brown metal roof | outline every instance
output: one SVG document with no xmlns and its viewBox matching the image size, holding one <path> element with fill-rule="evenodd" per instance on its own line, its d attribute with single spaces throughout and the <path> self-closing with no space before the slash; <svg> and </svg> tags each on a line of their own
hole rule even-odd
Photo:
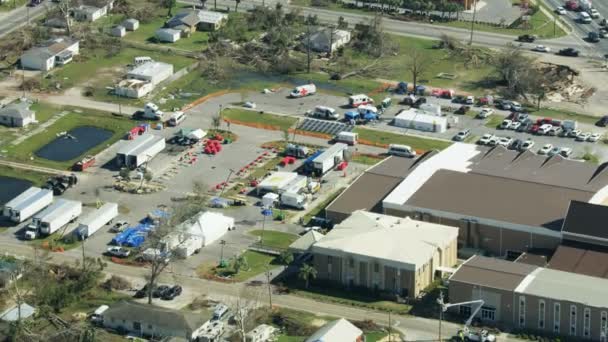
<svg viewBox="0 0 608 342">
<path fill-rule="evenodd" d="M 381 212 L 381 202 L 415 167 L 422 156 L 416 159 L 391 156 L 369 169 L 352 184 L 325 209 L 328 211 L 349 214 L 357 210 L 366 210 L 370 211 Z"/>
<path fill-rule="evenodd" d="M 476 255 L 462 264 L 459 268 L 450 278 L 450 282 L 455 281 L 480 286 L 511 291 L 515 290 L 525 277 L 538 267 L 526 264 L 510 262 L 505 260 L 490 258 Z"/>
<path fill-rule="evenodd" d="M 471 172 L 514 179 L 519 180 L 580 190 L 596 192 L 608 184 L 608 172 L 605 164 L 600 166 L 563 158 L 559 155 L 550 157 L 540 155 L 527 151 L 521 153 L 506 149 L 500 145 L 481 154 L 472 160 Z"/>
<path fill-rule="evenodd" d="M 483 218 L 532 226 L 540 226 L 560 231 L 570 200 L 588 201 L 592 196 L 591 192 L 505 178 L 473 173 L 464 173 L 441 169 L 435 172 L 433 176 L 412 195 L 406 204 L 416 207 L 425 208 L 468 216 Z"/>
<path fill-rule="evenodd" d="M 582 249 L 566 246 L 559 246 L 552 257 L 549 263 L 548 268 L 556 270 L 603 278 L 608 278 L 608 253 L 601 252 Z"/>
<path fill-rule="evenodd" d="M 606 222 L 608 222 L 608 207 L 603 205 L 593 204 L 578 201 L 574 201 L 570 204 L 562 230 L 563 232 L 568 233 L 584 235 L 590 237 L 595 237 L 604 239 L 608 239 L 608 226 L 606 226 Z"/>
<path fill-rule="evenodd" d="M 548 259 L 546 255 L 535 254 L 527 253 L 523 253 L 514 261 L 517 263 L 532 265 L 541 267 L 545 267 L 547 265 L 547 261 Z"/>
</svg>

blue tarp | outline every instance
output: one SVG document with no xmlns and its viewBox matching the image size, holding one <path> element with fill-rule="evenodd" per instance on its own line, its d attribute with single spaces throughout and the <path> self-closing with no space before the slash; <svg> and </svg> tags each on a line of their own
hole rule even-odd
<svg viewBox="0 0 608 342">
<path fill-rule="evenodd" d="M 349 111 L 344 114 L 345 119 L 350 120 L 357 119 L 359 116 L 359 112 L 355 111 Z"/>
<path fill-rule="evenodd" d="M 408 89 L 408 83 L 404 82 L 399 82 L 397 87 L 396 92 L 398 94 L 406 94 Z"/>
<path fill-rule="evenodd" d="M 426 88 L 426 87 L 422 85 L 420 85 L 416 86 L 415 94 L 416 93 L 418 95 L 424 95 Z"/>
<path fill-rule="evenodd" d="M 134 227 L 129 227 L 124 231 L 118 234 L 112 239 L 111 243 L 115 245 L 133 247 L 138 247 L 142 245 L 147 235 L 155 226 L 148 222 L 149 223 L 141 223 Z"/>
</svg>

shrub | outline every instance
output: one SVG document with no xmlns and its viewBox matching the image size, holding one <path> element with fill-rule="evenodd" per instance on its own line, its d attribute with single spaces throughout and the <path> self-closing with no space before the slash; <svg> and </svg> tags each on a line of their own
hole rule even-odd
<svg viewBox="0 0 608 342">
<path fill-rule="evenodd" d="M 115 275 L 112 275 L 111 277 L 102 284 L 102 287 L 108 290 L 124 290 L 129 289 L 131 288 L 131 284 L 128 280 L 123 277 Z"/>
</svg>

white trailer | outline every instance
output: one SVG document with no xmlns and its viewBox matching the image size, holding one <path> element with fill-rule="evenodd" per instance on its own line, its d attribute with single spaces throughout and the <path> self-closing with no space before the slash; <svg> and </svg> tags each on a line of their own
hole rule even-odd
<svg viewBox="0 0 608 342">
<path fill-rule="evenodd" d="M 79 240 L 83 240 L 88 238 L 105 225 L 112 221 L 116 217 L 118 216 L 118 205 L 115 203 L 106 203 L 98 209 L 90 213 L 82 220 L 80 222 L 77 228 L 73 232 Z"/>
<path fill-rule="evenodd" d="M 59 199 L 50 206 L 38 214 L 34 216 L 32 224 L 28 226 L 28 230 L 26 233 L 26 237 L 33 239 L 38 234 L 33 234 L 32 228 L 39 230 L 40 234 L 47 235 L 53 234 L 55 232 L 77 218 L 82 212 L 82 202 L 63 199 Z"/>
<path fill-rule="evenodd" d="M 19 223 L 24 221 L 32 216 L 52 203 L 53 199 L 53 194 L 52 190 L 38 188 L 36 187 L 31 187 L 4 205 L 3 211 L 3 215 L 9 218 L 11 221 Z"/>
<path fill-rule="evenodd" d="M 286 192 L 281 195 L 280 202 L 282 205 L 291 207 L 299 209 L 306 209 L 307 207 L 307 197 L 304 195 L 296 193 L 290 192 Z"/>
<path fill-rule="evenodd" d="M 165 138 L 163 137 L 150 134 L 144 134 L 125 144 L 117 151 L 116 160 L 118 166 L 125 166 L 133 169 L 138 167 L 150 160 L 164 149 L 166 145 Z"/>
<path fill-rule="evenodd" d="M 333 168 L 344 159 L 344 151 L 348 150 L 348 145 L 341 143 L 336 143 L 326 150 L 323 153 L 313 160 L 313 167 L 315 172 L 319 174 L 325 174 Z"/>
<path fill-rule="evenodd" d="M 184 259 L 198 252 L 203 246 L 203 237 L 191 235 L 186 238 L 178 245 L 173 249 L 173 253 L 176 257 Z"/>
</svg>

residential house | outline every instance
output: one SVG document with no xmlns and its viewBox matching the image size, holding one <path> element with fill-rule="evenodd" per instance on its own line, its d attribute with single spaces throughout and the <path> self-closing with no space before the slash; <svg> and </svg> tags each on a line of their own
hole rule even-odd
<svg viewBox="0 0 608 342">
<path fill-rule="evenodd" d="M 71 10 L 72 16 L 75 20 L 80 21 L 93 22 L 106 15 L 108 11 L 108 6 L 99 7 L 86 5 L 81 5 Z"/>
<path fill-rule="evenodd" d="M 125 20 L 122 24 L 126 29 L 128 31 L 136 31 L 139 27 L 139 20 L 132 18 Z"/>
<path fill-rule="evenodd" d="M 155 85 L 160 83 L 173 75 L 173 65 L 166 63 L 154 61 L 150 61 L 141 64 L 130 70 L 127 74 L 127 78 L 140 80 L 149 82 Z"/>
<path fill-rule="evenodd" d="M 0 108 L 0 124 L 10 127 L 25 127 L 30 124 L 36 121 L 35 112 L 30 109 L 31 103 L 25 101 L 13 103 Z"/>
<path fill-rule="evenodd" d="M 155 36 L 158 41 L 163 42 L 173 43 L 177 41 L 181 38 L 181 31 L 176 29 L 166 28 L 162 28 L 160 29 L 159 29 L 155 32 Z"/>
<path fill-rule="evenodd" d="M 203 31 L 214 31 L 220 28 L 228 19 L 228 15 L 223 13 L 216 12 L 196 9 L 198 10 L 187 10 L 176 15 L 167 22 L 166 27 L 179 30 L 184 33 L 189 34 L 195 32 L 196 30 Z"/>
<path fill-rule="evenodd" d="M 496 259 L 479 256 L 474 256 L 461 265 L 449 280 L 449 294 L 450 302 L 455 303 L 481 299 L 485 302 L 477 316 L 485 324 L 498 326 L 503 328 L 529 331 L 540 334 L 564 336 L 564 340 L 573 340 L 586 339 L 596 341 L 605 341 L 608 328 L 608 279 L 595 277 Z M 463 305 L 452 309 L 468 318 L 471 314 L 471 306 Z"/>
<path fill-rule="evenodd" d="M 21 57 L 21 66 L 26 69 L 45 71 L 45 72 L 50 70 L 57 66 L 61 66 L 71 62 L 74 56 L 79 54 L 79 41 L 66 38 L 56 38 L 45 42 L 25 52 Z"/>
<path fill-rule="evenodd" d="M 330 29 L 321 29 L 311 34 L 310 39 L 311 50 L 324 53 L 334 52 L 340 47 L 345 45 L 349 43 L 351 39 L 351 35 L 350 31 L 334 29 L 328 28 Z M 308 42 L 306 37 L 304 42 L 305 46 Z"/>
<path fill-rule="evenodd" d="M 402 218 L 356 210 L 351 216 L 337 225 L 319 241 L 311 247 L 313 264 L 317 271 L 317 279 L 352 287 L 364 288 L 407 297 L 415 297 L 433 282 L 436 272 L 450 268 L 457 263 L 457 244 L 458 228 L 437 224 L 412 220 L 408 217 Z"/>
<path fill-rule="evenodd" d="M 141 304 L 132 302 L 123 301 L 112 306 L 102 314 L 103 326 L 108 329 L 125 332 L 131 335 L 145 337 L 177 337 L 185 339 L 187 341 L 195 341 L 202 332 L 207 321 L 199 314 L 192 314 L 145 304 Z"/>
<path fill-rule="evenodd" d="M 307 342 L 363 342 L 365 339 L 362 330 L 358 328 L 344 318 L 340 318 L 340 319 L 327 323 L 318 330 L 305 341 Z"/>
</svg>

